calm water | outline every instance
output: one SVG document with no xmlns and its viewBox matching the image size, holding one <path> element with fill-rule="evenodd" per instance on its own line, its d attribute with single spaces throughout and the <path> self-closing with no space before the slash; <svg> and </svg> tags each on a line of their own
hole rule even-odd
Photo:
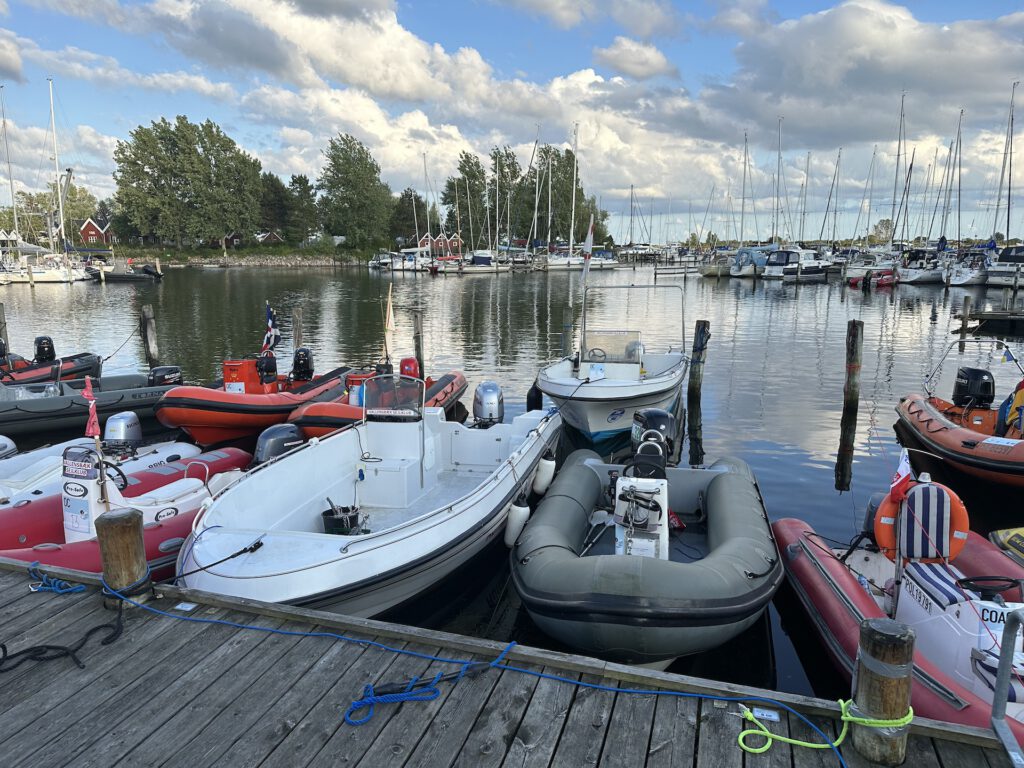
<svg viewBox="0 0 1024 768">
<path fill-rule="evenodd" d="M 921 389 L 923 379 L 946 350 L 966 291 L 977 305 L 1002 301 L 1001 290 L 907 286 L 866 294 L 834 283 L 798 286 L 735 280 L 676 279 L 686 295 L 682 318 L 679 291 L 601 291 L 600 286 L 652 283 L 651 269 L 591 274 L 592 327 L 641 329 L 649 351 L 677 338 L 684 325 L 688 350 L 695 320 L 708 319 L 712 333 L 702 391 L 703 445 L 708 462 L 725 455 L 741 456 L 755 469 L 772 519 L 793 515 L 808 520 L 824 535 L 846 541 L 859 529 L 863 505 L 871 493 L 887 486 L 900 452 L 892 428 L 900 395 Z M 216 377 L 223 359 L 256 352 L 263 338 L 265 299 L 277 309 L 283 336 L 280 353 L 290 356 L 292 311 L 303 308 L 303 344 L 313 349 L 317 370 L 370 363 L 382 355 L 383 308 L 390 285 L 397 324 L 393 354 L 412 354 L 412 308 L 423 309 L 427 372 L 463 369 L 472 387 L 489 378 L 503 385 L 508 412 L 519 412 L 540 363 L 560 356 L 565 308 L 579 316 L 579 276 L 566 273 L 448 277 L 397 275 L 393 281 L 360 270 L 172 269 L 162 285 L 9 286 L 1 289 L 12 350 L 30 357 L 35 335 L 53 335 L 59 355 L 88 350 L 106 356 L 123 346 L 104 366 L 107 373 L 144 369 L 142 344 L 133 333 L 142 304 L 154 305 L 162 363 L 181 364 L 188 380 Z M 681 670 L 800 692 L 830 687 L 819 646 L 805 644 L 809 626 L 783 600 L 770 622 L 724 651 L 684 662 Z M 504 551 L 494 552 L 477 567 L 477 573 L 437 592 L 426 614 L 396 616 L 407 621 L 501 639 L 547 644 L 520 612 L 508 585 Z M 850 492 L 836 492 L 834 471 L 840 433 L 847 321 L 864 321 L 862 385 Z M 963 356 L 951 352 L 938 379 L 938 392 L 948 398 L 958 364 L 978 365 L 993 370 L 1000 398 L 1019 378 L 1015 366 L 1000 363 L 992 346 L 969 346 Z"/>
</svg>

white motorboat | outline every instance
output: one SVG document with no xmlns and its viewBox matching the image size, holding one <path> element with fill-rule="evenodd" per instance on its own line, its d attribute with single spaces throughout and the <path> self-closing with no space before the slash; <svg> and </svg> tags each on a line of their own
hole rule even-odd
<svg viewBox="0 0 1024 768">
<path fill-rule="evenodd" d="M 905 284 L 943 284 L 946 278 L 945 269 L 937 256 L 937 252 L 920 249 L 915 249 L 905 253 L 896 269 L 899 282 Z"/>
<path fill-rule="evenodd" d="M 988 266 L 987 286 L 1016 287 L 1024 286 L 1024 245 L 1006 246 L 999 253 L 998 258 Z"/>
<path fill-rule="evenodd" d="M 573 357 L 563 359 L 541 368 L 535 386 L 558 405 L 565 421 L 591 443 L 602 449 L 627 438 L 635 411 L 644 408 L 661 408 L 674 413 L 679 400 L 683 381 L 688 368 L 688 359 L 685 354 L 685 332 L 683 326 L 683 291 L 680 285 L 641 286 L 603 286 L 598 290 L 678 290 L 680 295 L 679 336 L 663 353 L 646 352 L 639 330 L 601 330 L 587 326 L 588 296 L 592 288 L 584 289 L 580 351 Z"/>
<path fill-rule="evenodd" d="M 818 254 L 812 250 L 794 247 L 786 247 L 772 253 L 768 256 L 762 278 L 768 280 L 783 280 L 789 282 L 824 282 L 827 278 L 828 262 L 819 258 Z"/>
<path fill-rule="evenodd" d="M 777 249 L 777 245 L 772 244 L 765 246 L 746 246 L 738 249 L 729 271 L 730 277 L 745 278 L 752 278 L 762 275 L 769 254 Z"/>
<path fill-rule="evenodd" d="M 504 424 L 500 389 L 492 382 L 481 383 L 474 397 L 475 422 L 469 426 L 445 420 L 443 408 L 424 408 L 424 382 L 407 377 L 386 374 L 364 382 L 364 421 L 306 443 L 264 463 L 215 496 L 197 518 L 178 561 L 179 585 L 227 595 L 320 608 L 360 616 L 373 616 L 412 599 L 458 569 L 505 532 L 509 509 L 537 478 L 549 480 L 554 460 L 544 458 L 559 438 L 561 419 L 557 411 L 530 411 Z"/>
</svg>

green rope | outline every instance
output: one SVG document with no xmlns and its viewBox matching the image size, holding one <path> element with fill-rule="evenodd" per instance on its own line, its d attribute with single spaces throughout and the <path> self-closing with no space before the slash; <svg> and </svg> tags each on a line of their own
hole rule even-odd
<svg viewBox="0 0 1024 768">
<path fill-rule="evenodd" d="M 859 717 L 848 713 L 853 701 L 838 700 L 843 726 L 837 740 L 829 743 L 815 743 L 790 738 L 770 732 L 754 715 L 751 709 L 740 703 L 741 717 L 753 723 L 757 727 L 742 731 L 738 736 L 738 743 L 744 751 L 754 754 L 760 754 L 769 750 L 775 741 L 813 749 L 836 749 L 842 744 L 847 734 L 850 723 L 875 728 L 900 728 L 909 725 L 914 717 L 913 708 L 908 706 L 907 715 L 897 719 L 887 720 Z M 758 736 L 766 739 L 762 746 L 751 746 L 746 743 L 746 739 L 752 736 Z"/>
</svg>

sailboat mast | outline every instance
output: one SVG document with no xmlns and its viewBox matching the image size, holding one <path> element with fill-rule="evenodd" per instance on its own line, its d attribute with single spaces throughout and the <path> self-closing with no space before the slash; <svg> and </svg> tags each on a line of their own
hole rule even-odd
<svg viewBox="0 0 1024 768">
<path fill-rule="evenodd" d="M 8 132 L 6 120 L 5 106 L 3 94 L 4 85 L 0 85 L 0 114 L 2 114 L 2 123 L 7 167 L 10 189 L 12 200 L 12 206 L 15 241 L 16 247 L 20 236 L 20 231 L 18 219 L 18 213 L 9 148 Z"/>
<path fill-rule="evenodd" d="M 633 228 L 634 206 L 634 188 L 632 184 L 630 186 L 630 208 L 629 231 L 629 244 L 632 245 L 634 241 L 633 238 Z"/>
<path fill-rule="evenodd" d="M 52 78 L 48 78 L 49 87 L 50 105 L 51 127 L 53 135 L 53 143 L 55 174 L 55 188 L 58 204 L 59 222 L 60 220 L 59 229 L 61 240 L 61 252 L 66 254 L 66 247 L 64 231 L 64 213 L 63 198 L 60 187 L 60 171 L 53 101 L 53 85 Z"/>
<path fill-rule="evenodd" d="M 578 123 L 574 123 L 573 132 L 573 167 L 572 184 L 571 207 L 569 230 L 569 245 L 568 254 L 571 259 L 574 240 L 574 230 L 577 180 L 578 166 L 577 154 L 578 148 Z"/>
<path fill-rule="evenodd" d="M 427 173 L 426 154 L 425 151 L 422 155 L 424 172 L 425 188 L 426 218 L 426 232 L 430 258 L 433 260 L 434 246 L 433 238 L 431 233 L 430 220 L 429 181 Z M 417 256 L 420 254 L 417 249 Z M 419 247 L 419 243 L 417 243 L 417 248 Z"/>
<path fill-rule="evenodd" d="M 896 210 L 898 195 L 898 189 L 900 177 L 900 160 L 904 129 L 904 112 L 905 92 L 901 96 L 901 104 L 898 133 L 897 147 L 894 180 L 894 185 L 892 209 L 890 220 L 893 224 L 894 231 L 895 229 Z"/>
<path fill-rule="evenodd" d="M 471 203 L 472 199 L 470 192 L 469 181 L 468 177 L 466 175 L 465 180 L 469 225 L 470 235 L 470 250 L 472 250 L 475 246 L 473 226 L 472 207 Z"/>
<path fill-rule="evenodd" d="M 551 151 L 548 154 L 548 194 L 547 217 L 547 236 L 546 240 L 547 250 L 550 253 L 552 221 L 552 162 Z"/>
<path fill-rule="evenodd" d="M 809 168 L 811 156 L 810 150 L 808 151 L 805 164 L 805 174 L 803 186 L 801 192 L 801 216 L 799 240 L 803 242 L 804 236 L 806 214 L 807 198 L 809 183 Z"/>
<path fill-rule="evenodd" d="M 501 164 L 500 163 L 501 158 L 500 153 L 496 155 L 495 166 L 496 170 L 495 175 L 495 221 L 494 246 L 494 251 L 497 252 L 500 239 L 500 171 Z"/>
<path fill-rule="evenodd" d="M 838 217 L 839 198 L 840 188 L 840 182 L 841 178 L 840 173 L 841 158 L 842 148 L 840 147 L 837 155 L 835 177 L 835 201 L 833 209 L 833 219 L 832 240 L 834 246 L 837 241 Z"/>
<path fill-rule="evenodd" d="M 744 135 L 744 153 L 742 175 L 741 200 L 741 212 L 739 237 L 740 241 L 740 248 L 744 243 L 745 205 L 745 197 L 747 178 L 748 152 L 748 140 L 747 133 L 745 130 Z"/>
<path fill-rule="evenodd" d="M 778 137 L 777 170 L 775 184 L 775 203 L 773 213 L 773 230 L 772 241 L 775 242 L 775 238 L 781 223 L 781 199 L 780 194 L 781 190 L 782 154 L 781 146 L 782 140 L 782 117 L 780 116 L 778 120 Z M 781 243 L 781 236 L 778 241 Z"/>
</svg>

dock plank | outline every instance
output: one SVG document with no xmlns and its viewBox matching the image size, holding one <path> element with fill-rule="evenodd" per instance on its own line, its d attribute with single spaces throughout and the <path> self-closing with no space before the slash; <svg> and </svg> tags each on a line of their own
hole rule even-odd
<svg viewBox="0 0 1024 768">
<path fill-rule="evenodd" d="M 742 768 L 744 752 L 738 747 L 737 738 L 745 721 L 733 714 L 737 711 L 735 703 L 717 702 L 706 699 L 700 701 L 699 726 L 697 736 L 697 753 L 696 768 Z"/>
<path fill-rule="evenodd" d="M 834 768 L 838 763 L 834 750 L 827 748 L 819 749 L 795 746 L 792 751 L 794 768 Z M 822 736 L 818 734 L 800 718 L 795 716 L 790 718 L 790 736 L 794 739 L 815 744 L 820 744 L 824 743 Z M 834 721 L 822 717 L 805 715 L 811 722 L 821 730 L 827 739 L 834 740 L 837 732 Z M 853 765 L 850 761 L 850 754 L 856 754 L 853 749 L 848 736 L 842 747 L 841 753 L 849 765 Z"/>
<path fill-rule="evenodd" d="M 763 753 L 745 753 L 744 758 L 744 765 L 748 768 L 790 768 L 793 764 L 793 747 L 785 742 L 773 741 L 771 747 Z M 771 733 L 790 737 L 790 715 L 787 711 L 772 707 L 766 704 L 758 704 L 758 707 L 777 713 L 779 717 L 778 721 L 774 721 L 767 718 L 759 718 L 759 722 Z M 765 741 L 764 737 L 752 737 L 747 738 L 745 743 L 755 748 L 761 746 Z M 740 732 L 755 728 L 754 724 L 747 720 L 742 720 Z M 752 704 L 747 704 L 753 708 Z"/>
<path fill-rule="evenodd" d="M 658 696 L 651 694 L 636 694 L 620 693 L 616 695 L 609 725 L 610 736 L 606 738 L 600 761 L 603 765 L 629 765 L 640 756 L 648 753 L 652 734 L 652 724 Z"/>
<path fill-rule="evenodd" d="M 990 768 L 1013 768 L 1011 760 L 1005 751 L 1001 749 L 989 749 L 983 748 L 982 750 Z M 946 741 L 941 739 L 939 741 Z"/>
<path fill-rule="evenodd" d="M 533 675 L 509 671 L 495 671 L 500 677 L 489 699 L 481 710 L 453 764 L 457 768 L 485 768 L 501 766 L 508 753 L 540 679 Z M 540 672 L 541 668 L 531 665 L 523 665 L 524 669 Z"/>
<path fill-rule="evenodd" d="M 597 765 L 602 752 L 612 709 L 617 695 L 613 692 L 593 688 L 579 687 L 574 698 L 554 754 L 552 765 Z M 619 687 L 613 679 L 583 674 L 581 681 L 614 688 Z"/>
<path fill-rule="evenodd" d="M 505 768 L 535 768 L 550 764 L 577 691 L 577 686 L 551 679 L 540 679 L 533 690 L 533 694 L 501 764 Z M 544 673 L 574 680 L 579 679 L 579 673 L 548 666 L 543 668 Z"/>
<path fill-rule="evenodd" d="M 647 768 L 688 768 L 692 767 L 696 746 L 698 722 L 700 705 L 698 699 L 692 697 L 660 696 L 656 703 L 646 762 Z"/>
<path fill-rule="evenodd" d="M 982 748 L 972 745 L 968 745 L 940 739 L 935 739 L 934 744 L 940 764 L 946 768 L 974 766 L 985 767 L 991 764 Z M 1008 757 L 1005 765 L 1009 766 Z M 1000 753 L 1004 758 L 1006 753 Z"/>
</svg>

